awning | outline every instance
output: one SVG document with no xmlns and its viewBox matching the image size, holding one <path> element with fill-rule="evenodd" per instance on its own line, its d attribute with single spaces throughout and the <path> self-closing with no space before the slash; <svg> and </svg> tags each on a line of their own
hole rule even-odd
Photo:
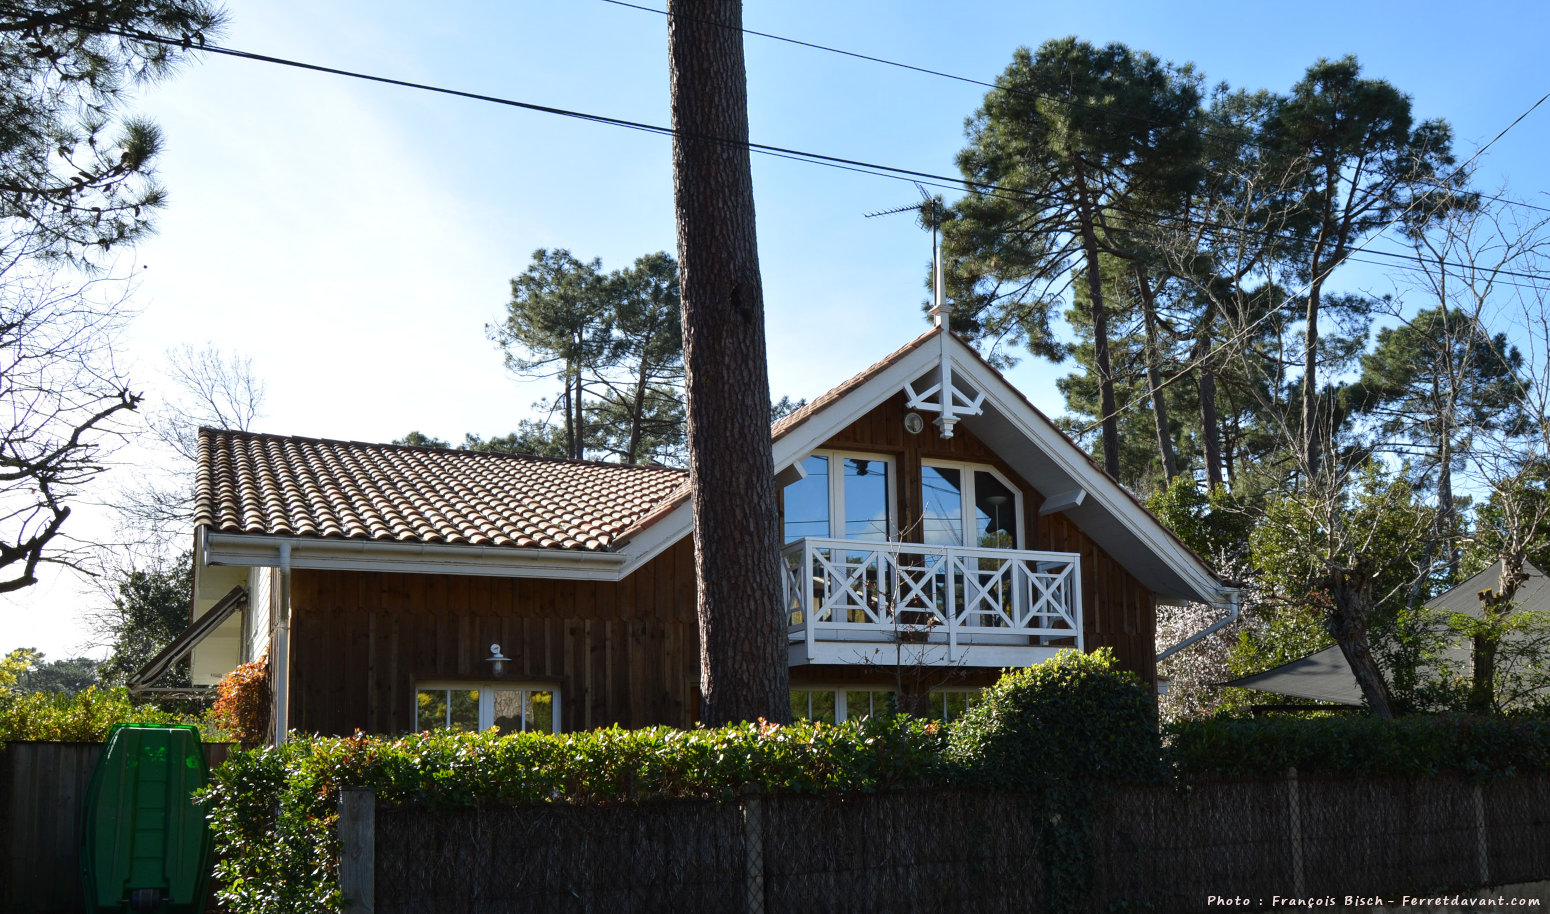
<svg viewBox="0 0 1550 914">
<path fill-rule="evenodd" d="M 129 679 L 127 686 L 132 696 L 139 697 L 169 692 L 199 694 L 208 692 L 208 687 L 184 687 L 169 689 L 157 689 L 151 685 L 163 675 L 171 665 L 184 658 L 206 637 L 217 629 L 236 610 L 246 605 L 248 595 L 245 588 L 239 584 L 225 595 L 133 676 Z"/>
</svg>

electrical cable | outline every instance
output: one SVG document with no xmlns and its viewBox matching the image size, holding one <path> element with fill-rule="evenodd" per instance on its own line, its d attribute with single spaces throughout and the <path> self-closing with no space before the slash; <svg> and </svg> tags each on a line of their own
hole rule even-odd
<svg viewBox="0 0 1550 914">
<path fill-rule="evenodd" d="M 193 44 L 188 41 L 136 30 L 98 28 L 85 22 L 76 27 L 125 38 L 202 51 L 214 54 L 456 97 L 666 136 L 675 136 L 674 128 L 377 75 L 206 43 Z M 986 196 L 1023 202 L 1050 199 L 1054 193 L 1034 193 L 1000 185 L 791 148 L 713 136 L 684 134 L 692 137 L 731 146 L 743 147 L 764 155 L 897 180 L 916 182 L 939 189 L 958 190 L 964 187 Z M 1180 225 L 1254 233 L 1251 229 L 1110 206 L 1110 210 L 1157 222 L 1168 219 Z M 1398 259 L 1409 259 L 1405 254 L 1375 250 L 1367 253 Z M 1296 242 L 1294 237 L 1258 231 L 1259 236 Z M 1550 280 L 1550 275 L 1514 274 L 1518 278 Z M 644 10 L 652 10 L 617 0 L 602 1 Z M 1472 156 L 1471 161 L 1503 135 L 1499 134 Z M 1540 103 L 1537 103 L 1506 128 L 1511 129 Z"/>
<path fill-rule="evenodd" d="M 764 154 L 901 180 L 943 182 L 955 189 L 960 184 L 981 192 L 988 192 L 1018 200 L 1041 199 L 1050 195 L 1031 194 L 1002 186 L 800 150 L 720 137 L 678 133 L 672 128 L 375 75 L 203 43 L 127 29 L 105 29 L 86 23 L 75 23 L 78 28 L 121 37 L 355 79 L 459 97 L 661 135 L 682 136 L 746 148 Z M 1282 303 L 1197 359 L 1192 360 L 1155 389 L 1160 390 L 1179 380 L 1189 371 L 1217 353 L 1224 345 L 1242 339 L 1314 284 L 1312 278 Z M 1366 250 L 1386 229 L 1399 221 L 1423 199 L 1418 197 L 1339 261 L 1327 265 L 1318 278 L 1322 279 L 1353 254 L 1364 252 L 1382 256 L 1403 257 L 1389 252 Z M 1550 97 L 1550 93 L 1545 94 L 1450 174 L 1449 180 L 1460 173 Z M 1080 431 L 1086 433 L 1142 402 L 1139 397 Z M 1550 280 L 1543 275 L 1503 274 Z M 1157 221 L 1166 218 L 1156 214 L 1138 214 Z M 1207 223 L 1199 222 L 1200 227 L 1214 227 Z M 604 0 L 616 4 L 621 0 Z"/>
<path fill-rule="evenodd" d="M 1120 117 L 1152 127 L 1168 126 L 1134 114 L 1113 111 L 1099 106 L 1085 104 L 1068 99 L 1045 95 L 974 78 L 779 35 L 740 27 L 740 33 L 945 79 L 1005 92 L 1033 99 Z M 1266 151 L 1275 151 L 1252 138 L 1227 136 L 1200 126 L 1195 130 L 1204 138 L 1225 140 L 1236 146 L 1246 146 Z M 1550 213 L 1549 207 L 1499 195 L 1488 195 L 1476 192 L 1479 199 Z M 669 17 L 676 15 L 667 11 L 622 0 L 600 0 L 608 4 Z M 1442 190 L 1454 190 L 1443 184 L 1417 181 L 1420 185 Z M 692 21 L 724 28 L 731 27 L 709 20 L 696 19 Z"/>
</svg>

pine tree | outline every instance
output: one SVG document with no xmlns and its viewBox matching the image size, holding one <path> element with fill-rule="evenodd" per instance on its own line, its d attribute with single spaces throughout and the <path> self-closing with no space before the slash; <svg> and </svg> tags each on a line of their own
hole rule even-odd
<svg viewBox="0 0 1550 914">
<path fill-rule="evenodd" d="M 1135 215 L 1170 209 L 1199 180 L 1199 136 L 1195 123 L 1200 101 L 1195 76 L 1116 43 L 1100 48 L 1072 38 L 1047 41 L 1036 54 L 1021 48 L 968 125 L 969 144 L 958 160 L 971 192 L 952 208 L 944 225 L 944 256 L 954 275 L 954 315 L 987 309 L 1011 313 L 994 319 L 1022 327 L 1034 351 L 1059 351 L 1045 337 L 1060 280 L 1075 263 L 1083 268 L 1091 327 L 1105 470 L 1117 478 L 1121 472 L 1117 406 L 1109 342 L 1108 315 L 1098 260 L 1104 254 L 1130 259 L 1140 257 L 1141 238 L 1128 229 Z"/>
<path fill-rule="evenodd" d="M 741 36 L 741 3 L 722 0 L 671 0 L 668 7 L 675 202 L 682 281 L 684 356 L 688 415 L 687 442 L 693 511 L 701 665 L 702 722 L 709 725 L 763 717 L 776 722 L 790 719 L 785 627 L 780 596 L 778 511 L 768 423 L 770 401 L 748 138 L 746 77 Z"/>
</svg>

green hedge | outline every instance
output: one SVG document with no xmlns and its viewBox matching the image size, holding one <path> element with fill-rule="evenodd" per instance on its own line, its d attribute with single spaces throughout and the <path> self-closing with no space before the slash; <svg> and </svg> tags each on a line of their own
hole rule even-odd
<svg viewBox="0 0 1550 914">
<path fill-rule="evenodd" d="M 624 803 L 659 797 L 733 798 L 748 784 L 767 792 L 830 794 L 876 791 L 933 781 L 940 761 L 941 731 L 936 724 L 904 716 L 865 719 L 836 726 L 805 722 L 794 725 L 738 724 L 715 730 L 611 729 L 558 735 L 437 732 L 394 738 L 297 739 L 283 747 L 235 753 L 215 771 L 206 797 L 220 860 L 217 866 L 218 897 L 230 909 L 255 914 L 338 911 L 340 902 L 335 878 L 337 798 L 341 786 L 371 786 L 384 802 L 460 806 L 488 802 Z"/>
<path fill-rule="evenodd" d="M 73 695 L 50 692 L 17 693 L 0 690 L 0 742 L 23 741 L 102 742 L 113 725 L 125 722 L 160 724 L 192 724 L 202 727 L 203 738 L 208 741 L 223 739 L 224 735 L 206 725 L 202 719 L 165 712 L 151 705 L 137 704 L 123 687 L 104 689 L 91 686 Z"/>
<path fill-rule="evenodd" d="M 1054 811 L 1036 849 L 1050 863 L 1046 878 L 1052 899 L 1077 899 L 1095 876 L 1087 822 L 1109 782 L 1221 776 L 1280 776 L 1288 766 L 1305 773 L 1416 775 L 1456 769 L 1483 776 L 1529 770 L 1550 772 L 1550 721 L 1452 717 L 1382 721 L 1366 717 L 1204 721 L 1173 726 L 1159 739 L 1150 695 L 1134 676 L 1116 671 L 1107 651 L 1082 656 L 1071 651 L 1039 667 L 1007 673 L 964 718 L 947 727 L 902 715 L 841 723 L 739 724 L 715 730 L 606 729 L 583 733 L 498 735 L 440 731 L 393 738 L 298 738 L 284 747 L 235 753 L 214 772 L 206 798 L 221 860 L 217 867 L 218 896 L 228 909 L 260 914 L 337 912 L 341 905 L 335 876 L 338 791 L 347 785 L 373 788 L 382 802 L 461 806 L 493 802 L 617 804 L 667 797 L 730 801 L 749 785 L 763 792 L 838 795 L 910 786 L 955 785 L 1023 792 Z"/>
<path fill-rule="evenodd" d="M 1299 773 L 1425 776 L 1445 771 L 1460 771 L 1476 776 L 1506 775 L 1522 771 L 1550 771 L 1550 721 L 1454 716 L 1413 716 L 1387 722 L 1364 714 L 1311 718 L 1220 719 L 1184 722 L 1170 727 L 1167 736 L 1175 773 L 1181 778 L 1220 776 L 1270 776 L 1295 767 Z"/>
</svg>

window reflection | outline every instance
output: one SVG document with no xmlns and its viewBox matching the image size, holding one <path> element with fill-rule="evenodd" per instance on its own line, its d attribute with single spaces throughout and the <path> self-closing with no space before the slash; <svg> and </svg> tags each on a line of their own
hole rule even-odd
<svg viewBox="0 0 1550 914">
<path fill-rule="evenodd" d="M 1012 491 L 995 475 L 982 469 L 974 472 L 974 489 L 976 524 L 976 539 L 979 545 L 994 548 L 1014 548 L 1016 543 L 1016 502 Z"/>
<path fill-rule="evenodd" d="M 556 723 L 555 692 L 551 689 L 509 688 L 444 688 L 417 689 L 415 725 L 417 730 L 442 729 L 481 731 L 494 727 L 503 734 L 527 731 L 554 732 Z"/>
<path fill-rule="evenodd" d="M 802 466 L 806 473 L 806 477 L 784 488 L 784 541 L 788 543 L 807 537 L 830 537 L 829 486 L 829 462 L 826 456 L 812 456 L 803 461 Z"/>
<path fill-rule="evenodd" d="M 959 469 L 924 465 L 922 469 L 923 501 L 922 531 L 926 545 L 962 546 L 963 512 L 962 473 Z"/>
<path fill-rule="evenodd" d="M 890 508 L 890 476 L 888 460 L 858 455 L 846 456 L 814 455 L 803 461 L 802 466 L 807 475 L 784 489 L 784 541 L 788 543 L 808 537 L 837 538 L 871 542 L 887 542 L 893 530 Z M 835 506 L 844 516 L 837 519 L 831 516 L 831 506 Z"/>
<path fill-rule="evenodd" d="M 994 471 L 970 467 L 936 466 L 925 463 L 922 467 L 923 538 L 928 545 L 973 546 L 1003 549 L 1017 547 L 1019 523 L 1019 502 L 1016 491 Z"/>
<path fill-rule="evenodd" d="M 888 465 L 885 461 L 862 458 L 846 458 L 844 462 L 844 499 L 845 525 L 842 538 L 853 540 L 885 542 L 889 539 L 890 526 L 888 512 Z"/>
<path fill-rule="evenodd" d="M 510 733 L 530 731 L 553 732 L 553 693 L 548 691 L 521 689 L 498 689 L 494 691 L 493 716 L 492 724 L 502 733 Z"/>
</svg>

